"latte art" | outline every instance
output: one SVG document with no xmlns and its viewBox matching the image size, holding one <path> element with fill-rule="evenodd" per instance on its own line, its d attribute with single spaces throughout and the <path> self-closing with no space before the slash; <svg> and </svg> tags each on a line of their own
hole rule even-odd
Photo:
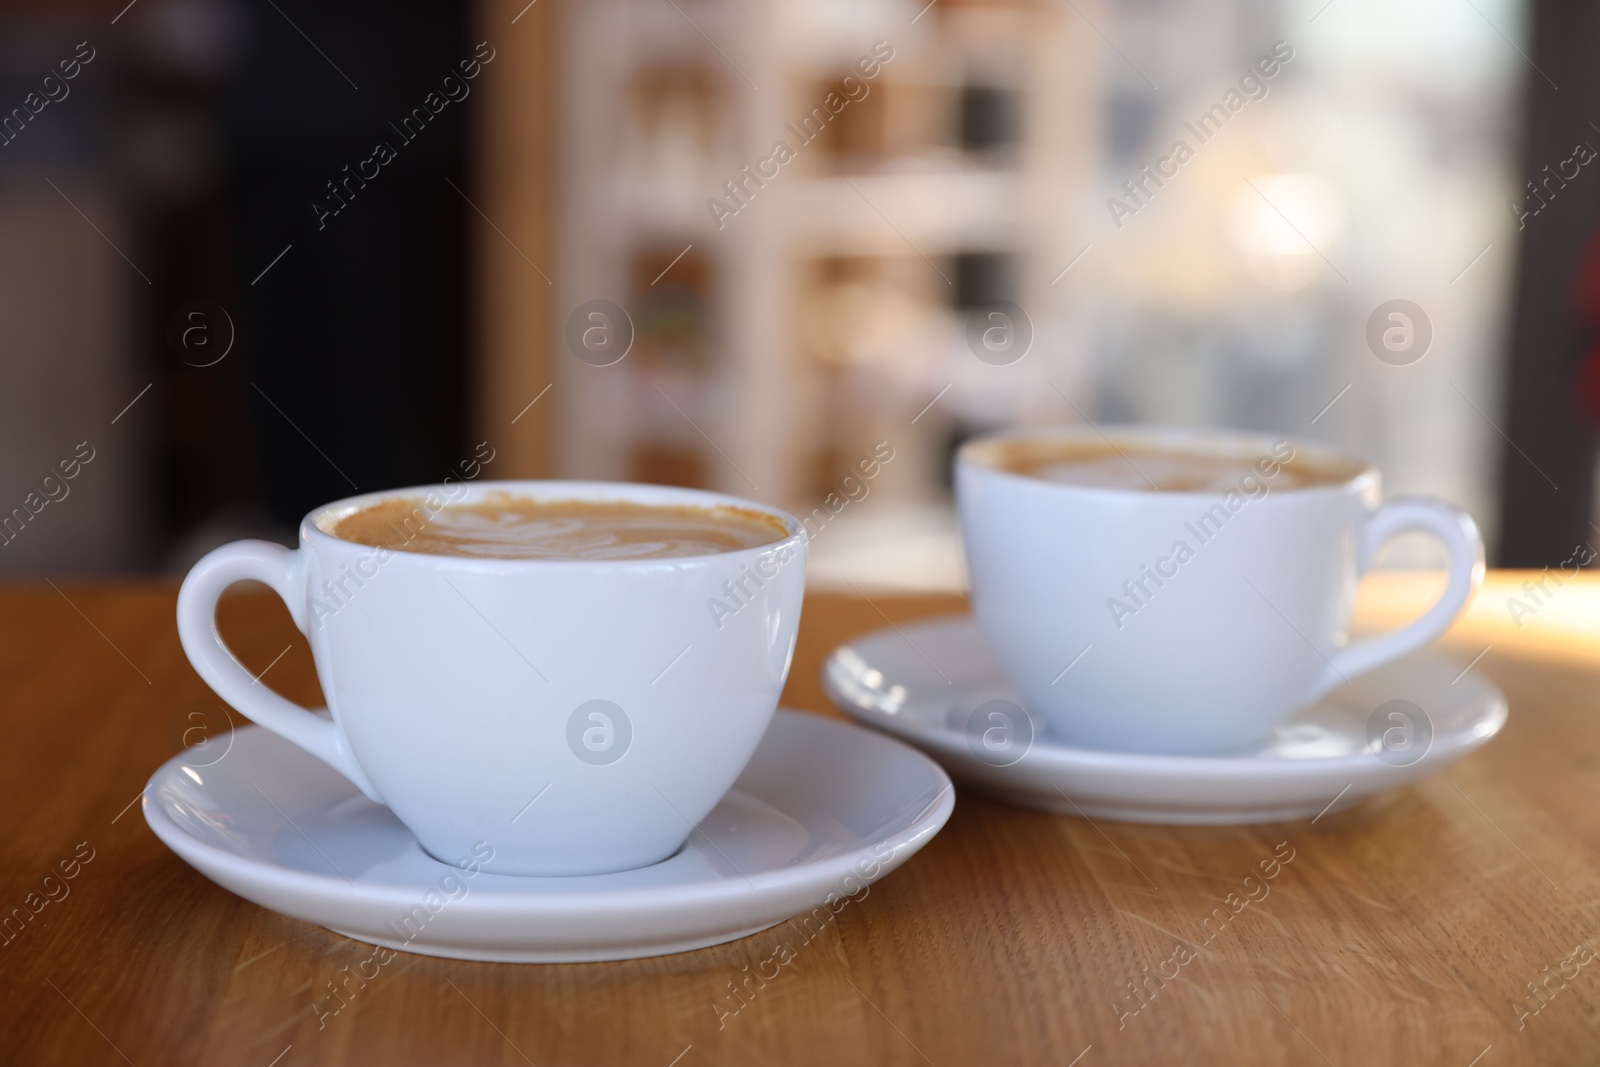
<svg viewBox="0 0 1600 1067">
<path fill-rule="evenodd" d="M 526 559 L 592 561 L 677 558 L 737 551 L 775 542 L 789 534 L 780 521 L 758 510 L 731 507 L 657 506 L 628 502 L 572 500 L 546 501 L 497 493 L 472 503 L 429 509 L 421 499 L 397 499 L 380 502 L 340 518 L 328 532 L 342 539 L 393 550 L 490 559 Z"/>
<path fill-rule="evenodd" d="M 974 460 L 1001 470 L 1059 484 L 1090 488 L 1132 491 L 1222 494 L 1236 490 L 1252 496 L 1254 490 L 1240 482 L 1268 479 L 1273 489 L 1290 489 L 1342 484 L 1361 472 L 1357 464 L 1312 461 L 1284 442 L 1258 454 L 1159 446 L 1132 442 L 1121 446 L 1107 442 L 1022 438 L 992 441 L 973 453 Z"/>
</svg>

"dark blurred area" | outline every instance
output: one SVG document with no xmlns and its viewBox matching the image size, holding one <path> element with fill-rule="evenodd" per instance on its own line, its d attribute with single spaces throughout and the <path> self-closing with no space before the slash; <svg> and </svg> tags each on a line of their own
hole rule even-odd
<svg viewBox="0 0 1600 1067">
<path fill-rule="evenodd" d="M 0 107 L 23 106 L 0 153 L 4 348 L 0 483 L 32 517 L 4 544 L 0 572 L 179 570 L 206 548 L 241 534 L 288 537 L 299 517 L 316 504 L 359 491 L 441 479 L 463 453 L 467 274 L 463 225 L 467 132 L 466 109 L 436 92 L 469 48 L 464 4 L 354 2 L 294 9 L 237 0 L 137 0 L 112 21 L 98 12 L 56 8 L 0 9 Z M 69 482 L 56 468 L 82 444 L 94 455 Z M 372 158 L 381 142 L 394 156 L 381 167 Z"/>
</svg>

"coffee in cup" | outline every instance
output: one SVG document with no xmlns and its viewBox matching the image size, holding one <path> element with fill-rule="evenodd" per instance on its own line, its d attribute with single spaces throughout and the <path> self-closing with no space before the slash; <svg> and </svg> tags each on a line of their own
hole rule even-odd
<svg viewBox="0 0 1600 1067">
<path fill-rule="evenodd" d="M 1359 466 L 1341 460 L 1315 462 L 1286 442 L 1262 457 L 1243 457 L 1225 452 L 1213 453 L 1193 449 L 1162 448 L 1149 443 L 1131 443 L 1122 448 L 1107 440 L 1068 440 L 1034 437 L 1001 440 L 978 452 L 980 462 L 1008 472 L 1058 483 L 1083 487 L 1156 492 L 1226 492 L 1235 488 L 1246 474 L 1264 474 L 1271 467 L 1271 488 L 1284 489 L 1346 482 L 1360 472 Z"/>
<path fill-rule="evenodd" d="M 473 501 L 431 509 L 423 498 L 390 497 L 336 518 L 328 532 L 341 539 L 387 549 L 475 558 L 569 560 L 654 559 L 716 554 L 753 548 L 786 538 L 789 530 L 768 512 L 737 506 L 646 505 L 625 500 L 547 500 L 498 492 Z"/>
</svg>

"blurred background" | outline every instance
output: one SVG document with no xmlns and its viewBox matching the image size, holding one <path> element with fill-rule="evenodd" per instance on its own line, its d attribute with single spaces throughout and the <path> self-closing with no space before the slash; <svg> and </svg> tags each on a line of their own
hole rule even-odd
<svg viewBox="0 0 1600 1067">
<path fill-rule="evenodd" d="M 289 539 L 302 513 L 340 495 L 437 480 L 487 456 L 480 476 L 627 479 L 709 487 L 832 517 L 813 545 L 812 581 L 884 588 L 960 588 L 963 579 L 948 490 L 951 451 L 966 437 L 1009 425 L 1137 422 L 1243 427 L 1334 444 L 1378 462 L 1391 492 L 1433 492 L 1473 511 L 1501 564 L 1558 565 L 1594 535 L 1594 412 L 1600 409 L 1600 373 L 1589 367 L 1600 293 L 1589 237 L 1600 218 L 1600 74 L 1591 70 L 1600 17 L 1580 4 L 1505 0 L 568 0 L 306 4 L 299 0 L 117 0 L 113 3 L 0 3 L 0 575 L 178 573 L 208 548 L 241 535 Z M 1389 566 L 1436 563 L 1430 544 L 1397 543 Z M 888 455 L 874 479 L 845 481 L 863 458 Z"/>
</svg>

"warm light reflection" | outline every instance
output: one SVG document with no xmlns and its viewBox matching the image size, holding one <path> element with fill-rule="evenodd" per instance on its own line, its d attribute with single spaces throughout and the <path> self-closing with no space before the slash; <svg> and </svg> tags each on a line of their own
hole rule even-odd
<svg viewBox="0 0 1600 1067">
<path fill-rule="evenodd" d="M 1585 574 L 1569 578 L 1549 571 L 1490 571 L 1476 597 L 1443 640 L 1454 652 L 1474 656 L 1490 645 L 1490 656 L 1505 655 L 1550 662 L 1600 664 L 1600 576 Z M 1363 633 L 1393 628 L 1421 614 L 1438 596 L 1445 586 L 1444 572 L 1422 571 L 1375 572 L 1363 580 L 1358 597 L 1353 628 Z M 1545 578 L 1547 592 L 1539 592 L 1536 583 Z"/>
<path fill-rule="evenodd" d="M 1344 204 L 1337 187 L 1326 179 L 1309 172 L 1253 176 L 1233 194 L 1229 212 L 1229 235 L 1236 248 L 1242 253 L 1251 271 L 1262 284 L 1279 291 L 1294 291 L 1309 285 L 1325 267 L 1322 259 L 1346 227 Z"/>
</svg>

